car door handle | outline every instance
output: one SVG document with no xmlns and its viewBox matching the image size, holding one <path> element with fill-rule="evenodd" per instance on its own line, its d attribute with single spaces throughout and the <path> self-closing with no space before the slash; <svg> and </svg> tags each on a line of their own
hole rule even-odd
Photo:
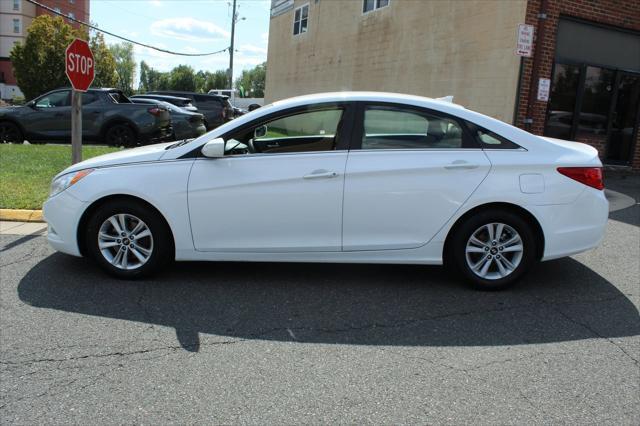
<svg viewBox="0 0 640 426">
<path fill-rule="evenodd" d="M 454 161 L 448 165 L 444 166 L 446 170 L 453 170 L 470 169 L 474 169 L 479 167 L 479 165 L 470 163 L 466 161 L 462 160 L 456 160 Z"/>
<path fill-rule="evenodd" d="M 328 178 L 332 178 L 338 176 L 337 172 L 333 172 L 325 170 L 316 170 L 308 174 L 303 176 L 304 179 L 311 179 Z"/>
</svg>

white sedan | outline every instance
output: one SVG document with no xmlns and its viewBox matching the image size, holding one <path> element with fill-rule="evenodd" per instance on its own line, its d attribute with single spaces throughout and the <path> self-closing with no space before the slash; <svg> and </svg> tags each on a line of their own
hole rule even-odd
<svg viewBox="0 0 640 426">
<path fill-rule="evenodd" d="M 608 203 L 604 195 L 601 164 L 595 149 L 583 144 L 540 137 L 449 102 L 413 96 L 381 93 L 347 92 L 304 96 L 273 103 L 236 119 L 194 140 L 138 148 L 93 158 L 68 168 L 54 178 L 50 196 L 43 208 L 49 226 L 48 240 L 55 249 L 72 255 L 93 257 L 107 272 L 122 278 L 136 278 L 153 272 L 173 261 L 244 261 L 381 263 L 449 265 L 471 283 L 482 289 L 499 289 L 515 282 L 536 262 L 567 256 L 596 247 L 603 237 L 608 215 Z"/>
</svg>

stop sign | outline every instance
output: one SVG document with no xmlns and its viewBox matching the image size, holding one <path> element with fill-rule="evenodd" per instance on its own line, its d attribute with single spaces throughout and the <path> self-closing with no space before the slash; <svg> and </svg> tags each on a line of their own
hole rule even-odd
<svg viewBox="0 0 640 426">
<path fill-rule="evenodd" d="M 93 55 L 87 42 L 76 38 L 66 49 L 65 54 L 65 68 L 66 74 L 70 81 L 73 88 L 78 91 L 87 91 L 94 79 L 94 75 L 95 63 Z"/>
</svg>

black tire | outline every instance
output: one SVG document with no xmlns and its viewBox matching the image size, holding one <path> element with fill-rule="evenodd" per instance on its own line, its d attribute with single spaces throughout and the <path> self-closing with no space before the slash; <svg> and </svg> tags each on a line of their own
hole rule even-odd
<svg viewBox="0 0 640 426">
<path fill-rule="evenodd" d="M 15 124 L 9 121 L 0 121 L 0 143 L 7 143 L 22 144 L 24 141 L 24 136 L 20 128 Z"/>
<path fill-rule="evenodd" d="M 476 288 L 483 290 L 501 290 L 514 284 L 538 261 L 535 235 L 531 225 L 519 215 L 511 211 L 492 209 L 472 215 L 454 231 L 447 255 L 447 263 L 455 268 L 462 278 Z M 493 223 L 494 235 L 498 229 L 502 229 L 503 240 L 489 238 L 489 227 Z M 487 245 L 477 245 L 478 253 L 473 252 L 467 253 L 468 243 L 473 247 L 469 250 L 475 250 L 477 244 L 471 241 L 472 234 Z M 482 275 L 483 267 L 474 272 L 470 264 L 479 265 L 482 260 L 482 266 L 489 262 L 489 269 Z M 521 244 L 513 243 L 509 246 L 509 240 L 513 241 L 516 234 L 520 237 Z M 507 251 L 507 249 L 517 249 L 521 245 L 521 253 Z M 511 269 L 506 266 L 508 262 L 516 267 Z M 497 224 L 504 224 L 504 228 L 498 228 Z"/>
<path fill-rule="evenodd" d="M 121 199 L 109 202 L 99 207 L 92 215 L 88 221 L 84 238 L 88 254 L 108 273 L 120 279 L 135 279 L 148 276 L 157 272 L 174 260 L 174 247 L 170 229 L 160 215 L 143 203 L 133 200 Z M 141 237 L 137 240 L 125 238 L 117 241 L 118 246 L 100 249 L 99 235 L 101 228 L 105 232 L 103 225 L 110 226 L 106 221 L 116 215 L 125 215 L 132 216 L 142 221 L 151 233 L 151 237 Z M 103 254 L 103 250 L 107 250 L 115 260 L 118 250 L 122 250 L 131 262 L 131 267 L 138 262 L 132 250 L 123 247 L 130 244 L 139 251 L 142 247 L 151 248 L 147 261 L 132 269 L 124 269 L 116 266 Z M 137 221 L 129 220 L 127 224 L 130 232 L 135 226 Z M 116 235 L 114 228 L 106 232 L 111 235 Z"/>
<path fill-rule="evenodd" d="M 128 124 L 116 124 L 111 126 L 105 131 L 104 136 L 104 140 L 105 144 L 118 147 L 121 146 L 128 147 L 132 147 L 137 145 L 137 141 L 135 133 Z"/>
</svg>

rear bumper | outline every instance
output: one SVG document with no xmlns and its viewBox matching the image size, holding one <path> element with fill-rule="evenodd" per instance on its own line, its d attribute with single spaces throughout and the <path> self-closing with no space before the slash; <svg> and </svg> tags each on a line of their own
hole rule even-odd
<svg viewBox="0 0 640 426">
<path fill-rule="evenodd" d="M 532 213 L 538 218 L 544 232 L 545 242 L 545 247 L 542 259 L 544 261 L 569 256 L 595 248 L 600 244 L 604 236 L 608 219 L 609 203 L 605 196 L 604 192 L 590 188 L 586 188 L 583 192 L 573 203 L 558 205 L 536 206 L 527 206 Z"/>
<path fill-rule="evenodd" d="M 81 256 L 78 244 L 77 234 L 79 222 L 82 214 L 86 208 L 88 203 L 81 201 L 74 197 L 68 191 L 64 191 L 45 201 L 43 208 L 43 216 L 48 225 L 47 239 L 49 243 L 55 250 L 75 256 Z"/>
</svg>

